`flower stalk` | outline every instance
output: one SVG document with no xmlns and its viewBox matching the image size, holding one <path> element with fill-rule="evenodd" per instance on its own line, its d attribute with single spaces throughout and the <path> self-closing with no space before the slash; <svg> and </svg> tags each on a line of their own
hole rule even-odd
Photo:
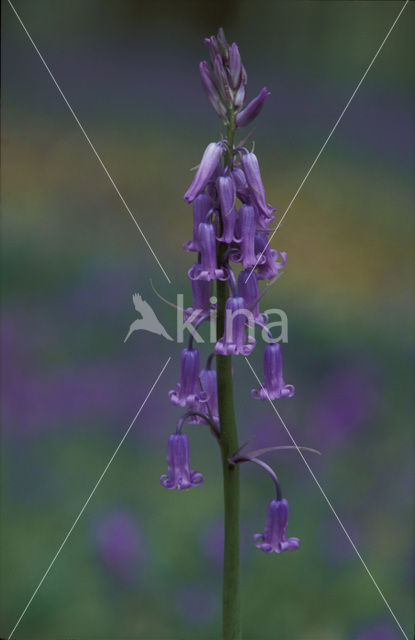
<svg viewBox="0 0 415 640">
<path fill-rule="evenodd" d="M 224 553 L 223 576 L 223 640 L 239 640 L 240 636 L 240 492 L 239 466 L 230 464 L 229 459 L 239 447 L 235 416 L 233 390 L 232 365 L 231 356 L 217 355 L 216 360 L 220 435 L 219 442 L 222 459 L 224 502 Z M 226 300 L 228 296 L 227 283 L 222 281 L 217 281 L 217 337 L 222 337 L 224 333 Z M 220 260 L 224 247 L 220 245 L 218 251 Z"/>
</svg>

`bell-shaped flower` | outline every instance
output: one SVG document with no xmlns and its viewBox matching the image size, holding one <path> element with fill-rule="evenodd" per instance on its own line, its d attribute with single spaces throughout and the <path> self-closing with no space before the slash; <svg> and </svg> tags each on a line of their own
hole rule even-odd
<svg viewBox="0 0 415 640">
<path fill-rule="evenodd" d="M 246 126 L 249 124 L 259 115 L 268 96 L 272 94 L 268 91 L 265 86 L 258 95 L 241 111 L 236 115 L 235 119 L 235 123 L 237 127 L 241 127 Z"/>
<path fill-rule="evenodd" d="M 193 302 L 192 307 L 188 307 L 185 311 L 185 317 L 188 318 L 198 310 L 197 318 L 195 315 L 194 321 L 198 321 L 202 316 L 210 310 L 210 297 L 211 289 L 209 281 L 201 280 L 191 280 L 192 291 L 193 295 Z M 197 267 L 199 263 L 195 263 Z"/>
<path fill-rule="evenodd" d="M 165 487 L 171 490 L 173 489 L 184 490 L 193 486 L 197 486 L 203 483 L 204 479 L 202 474 L 194 470 L 190 470 L 189 449 L 188 437 L 183 433 L 176 433 L 169 436 L 167 451 L 167 455 L 168 473 L 160 476 L 160 483 Z"/>
<path fill-rule="evenodd" d="M 280 553 L 286 550 L 294 550 L 299 548 L 300 541 L 299 538 L 293 537 L 287 538 L 286 534 L 288 519 L 289 506 L 286 499 L 279 500 L 274 498 L 270 502 L 268 508 L 265 525 L 263 533 L 254 535 L 255 546 L 260 549 L 269 554 L 273 552 Z"/>
<path fill-rule="evenodd" d="M 222 355 L 237 355 L 239 354 L 247 356 L 251 353 L 255 346 L 256 342 L 255 338 L 247 334 L 246 330 L 247 324 L 252 325 L 254 324 L 252 313 L 246 309 L 245 299 L 241 297 L 229 297 L 226 303 L 224 335 L 218 341 L 215 346 L 215 353 Z"/>
<path fill-rule="evenodd" d="M 235 205 L 235 197 L 236 199 L 235 186 L 232 177 L 226 176 L 221 176 L 216 180 L 217 191 L 219 198 L 222 226 L 222 236 L 217 240 L 229 244 L 234 240 L 234 230 L 237 211 Z"/>
<path fill-rule="evenodd" d="M 267 400 L 271 400 L 290 397 L 294 396 L 295 387 L 289 384 L 285 384 L 283 377 L 282 349 L 280 343 L 273 343 L 265 345 L 264 354 L 263 367 L 264 381 L 262 385 L 259 389 L 253 389 L 251 392 L 252 397 L 256 399 Z"/>
<path fill-rule="evenodd" d="M 256 227 L 255 212 L 253 207 L 248 205 L 242 205 L 239 211 L 236 231 L 235 236 L 235 241 L 240 243 L 240 254 L 232 258 L 235 261 L 242 262 L 243 268 L 246 269 L 257 264 L 257 259 L 258 257 L 255 250 L 255 243 Z M 265 258 L 261 256 L 261 261 L 264 262 Z"/>
<path fill-rule="evenodd" d="M 188 349 L 184 348 L 181 354 L 181 371 L 180 382 L 176 384 L 176 389 L 169 391 L 168 396 L 173 405 L 184 407 L 194 407 L 199 402 L 201 395 L 201 391 L 199 381 L 199 355 L 197 349 Z"/>
<path fill-rule="evenodd" d="M 265 191 L 262 180 L 258 162 L 256 155 L 253 152 L 242 155 L 242 167 L 246 177 L 247 182 L 249 186 L 253 201 L 254 201 L 261 215 L 269 218 L 275 209 L 266 203 L 265 198 Z"/>
<path fill-rule="evenodd" d="M 223 268 L 217 268 L 216 241 L 215 231 L 213 225 L 209 223 L 200 223 L 198 230 L 198 237 L 200 245 L 200 256 L 201 262 L 193 265 L 188 272 L 188 275 L 191 280 L 205 280 L 207 281 L 215 279 L 226 280 L 228 275 Z"/>
<path fill-rule="evenodd" d="M 198 169 L 192 183 L 184 196 L 184 200 L 191 202 L 202 192 L 216 170 L 224 149 L 222 142 L 211 142 L 206 148 L 203 155 Z"/>
<path fill-rule="evenodd" d="M 217 392 L 217 378 L 216 369 L 202 369 L 200 372 L 200 380 L 203 391 L 206 395 L 206 396 L 200 404 L 198 410 L 202 413 L 213 419 L 214 424 L 219 425 L 218 397 Z"/>
<path fill-rule="evenodd" d="M 262 256 L 258 262 L 257 271 L 257 276 L 259 280 L 271 279 L 279 275 L 281 270 L 286 266 L 287 258 L 287 253 L 283 251 L 279 252 L 269 246 L 265 232 L 257 232 L 255 236 L 255 249 L 257 256 Z M 280 261 L 277 260 L 281 257 Z"/>
<path fill-rule="evenodd" d="M 193 203 L 193 239 L 183 244 L 183 249 L 186 251 L 200 251 L 200 245 L 198 235 L 199 224 L 206 221 L 207 215 L 212 208 L 212 199 L 207 195 L 203 193 L 196 197 Z"/>
<path fill-rule="evenodd" d="M 250 268 L 240 272 L 238 278 L 238 295 L 244 298 L 246 307 L 253 315 L 255 321 L 261 324 L 265 324 L 268 319 L 264 314 L 260 313 L 258 300 L 259 294 L 257 278 L 255 272 L 251 272 Z"/>
<path fill-rule="evenodd" d="M 250 195 L 249 187 L 245 177 L 245 175 L 241 168 L 234 168 L 232 171 L 232 177 L 233 177 L 236 190 L 236 194 L 240 201 L 245 204 L 249 203 Z"/>
</svg>

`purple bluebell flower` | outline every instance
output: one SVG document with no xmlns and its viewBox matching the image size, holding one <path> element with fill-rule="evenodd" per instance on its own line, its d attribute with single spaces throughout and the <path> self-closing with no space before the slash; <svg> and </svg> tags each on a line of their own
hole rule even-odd
<svg viewBox="0 0 415 640">
<path fill-rule="evenodd" d="M 244 173 L 241 169 L 236 167 L 232 171 L 232 176 L 234 180 L 236 191 L 236 196 L 240 199 L 242 203 L 247 204 L 249 203 L 250 195 L 249 187 Z"/>
<path fill-rule="evenodd" d="M 198 230 L 198 235 L 200 247 L 201 262 L 194 264 L 188 272 L 188 275 L 191 280 L 198 280 L 198 279 L 210 281 L 215 279 L 226 280 L 228 276 L 224 269 L 217 267 L 216 240 L 215 231 L 213 225 L 209 223 L 200 223 Z"/>
<path fill-rule="evenodd" d="M 193 202 L 193 239 L 182 245 L 185 251 L 200 251 L 200 245 L 198 235 L 199 224 L 206 221 L 207 215 L 212 208 L 212 199 L 207 195 L 203 193 L 197 196 Z"/>
<path fill-rule="evenodd" d="M 255 239 L 256 229 L 255 212 L 253 207 L 248 205 L 242 205 L 239 211 L 237 225 L 237 231 L 235 235 L 235 239 L 240 245 L 240 253 L 235 255 L 234 260 L 242 263 L 244 270 L 255 265 L 256 265 L 258 256 L 255 251 Z M 264 262 L 265 258 L 262 256 L 260 261 Z"/>
<path fill-rule="evenodd" d="M 223 122 L 227 122 L 227 110 L 220 96 L 217 88 L 211 76 L 211 75 L 207 61 L 202 61 L 199 66 L 200 75 L 203 87 L 212 106 L 220 118 Z"/>
<path fill-rule="evenodd" d="M 265 314 L 260 313 L 258 300 L 259 294 L 257 277 L 254 271 L 252 274 L 249 268 L 240 272 L 238 278 L 238 292 L 240 296 L 244 298 L 247 310 L 250 310 L 253 315 L 255 321 L 265 325 L 268 319 Z"/>
<path fill-rule="evenodd" d="M 206 148 L 203 155 L 198 169 L 191 185 L 184 195 L 184 199 L 190 203 L 202 192 L 211 178 L 217 167 L 224 149 L 222 142 L 211 142 Z"/>
<path fill-rule="evenodd" d="M 216 182 L 219 199 L 222 224 L 222 236 L 217 240 L 229 244 L 234 240 L 234 230 L 237 211 L 236 212 L 235 201 L 236 197 L 234 181 L 230 176 L 219 176 Z"/>
<path fill-rule="evenodd" d="M 279 500 L 274 498 L 270 501 L 263 533 L 254 535 L 255 546 L 260 549 L 269 554 L 273 552 L 280 553 L 286 550 L 294 550 L 299 548 L 300 539 L 294 537 L 286 538 L 286 532 L 288 520 L 289 505 L 286 499 Z"/>
<path fill-rule="evenodd" d="M 202 369 L 200 372 L 200 381 L 202 389 L 206 396 L 205 401 L 200 403 L 198 410 L 203 413 L 209 416 L 208 410 L 206 405 L 208 404 L 209 408 L 214 424 L 219 425 L 218 397 L 217 394 L 217 378 L 216 369 Z"/>
<path fill-rule="evenodd" d="M 176 433 L 169 436 L 167 451 L 168 473 L 160 476 L 160 483 L 165 487 L 171 490 L 173 489 L 184 490 L 193 486 L 197 486 L 203 483 L 204 479 L 202 474 L 194 470 L 190 470 L 189 449 L 188 437 L 183 433 Z"/>
<path fill-rule="evenodd" d="M 252 351 L 256 343 L 255 337 L 246 334 L 246 329 L 249 312 L 246 308 L 245 300 L 241 297 L 229 297 L 226 303 L 224 336 L 218 340 L 215 346 L 215 353 L 222 355 L 243 355 L 248 356 Z"/>
<path fill-rule="evenodd" d="M 262 180 L 258 162 L 256 155 L 253 153 L 247 153 L 242 156 L 242 167 L 254 202 L 261 215 L 269 218 L 275 209 L 266 203 L 265 198 L 265 191 Z"/>
<path fill-rule="evenodd" d="M 289 397 L 293 397 L 295 390 L 295 386 L 284 383 L 282 369 L 282 349 L 280 343 L 267 344 L 264 350 L 264 359 L 263 363 L 264 383 L 259 389 L 253 389 L 251 392 L 252 398 L 264 400 L 271 400 Z"/>
<path fill-rule="evenodd" d="M 267 90 L 265 86 L 258 95 L 241 111 L 236 115 L 235 119 L 235 123 L 237 127 L 241 127 L 245 126 L 249 124 L 258 116 L 262 109 L 267 97 L 272 94 Z"/>
<path fill-rule="evenodd" d="M 265 233 L 261 232 L 257 232 L 255 235 L 255 251 L 257 255 L 261 255 L 261 258 L 258 264 L 257 271 L 258 280 L 271 279 L 279 275 L 281 270 L 286 266 L 287 257 L 287 253 L 283 251 L 278 252 L 277 250 L 271 248 Z M 282 261 L 277 261 L 280 255 Z"/>
<path fill-rule="evenodd" d="M 188 318 L 197 310 L 199 310 L 199 314 L 195 317 L 195 321 L 199 320 L 203 314 L 208 312 L 210 309 L 210 282 L 205 280 L 191 280 L 191 283 L 193 295 L 193 305 L 185 310 L 185 317 Z M 199 263 L 195 263 L 196 266 L 197 267 Z"/>
<path fill-rule="evenodd" d="M 169 398 L 173 405 L 184 407 L 194 407 L 198 403 L 201 392 L 199 382 L 199 355 L 197 349 L 188 349 L 184 348 L 181 354 L 181 375 L 180 382 L 176 384 L 176 389 L 169 391 Z"/>
</svg>

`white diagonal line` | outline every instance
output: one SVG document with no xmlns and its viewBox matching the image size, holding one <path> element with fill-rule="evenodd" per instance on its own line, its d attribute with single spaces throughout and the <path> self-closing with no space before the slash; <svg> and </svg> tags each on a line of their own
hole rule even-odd
<svg viewBox="0 0 415 640">
<path fill-rule="evenodd" d="M 280 227 L 284 219 L 313 169 L 344 115 L 368 73 L 382 49 L 404 10 L 410 0 L 406 0 L 379 47 L 363 75 L 341 113 L 329 134 L 303 179 L 287 207 L 275 229 L 270 236 L 266 245 L 259 256 L 246 279 L 245 284 L 251 276 L 253 271 L 257 266 L 263 254 L 266 250 L 275 234 Z"/>
<path fill-rule="evenodd" d="M 90 501 L 118 452 L 123 443 L 141 412 L 147 401 L 165 370 L 171 359 L 171 357 L 169 357 L 157 377 L 140 407 L 107 464 L 83 506 L 53 558 L 44 574 L 13 628 L 8 637 L 8 640 L 11 638 L 44 581 L 67 541 Z"/>
<path fill-rule="evenodd" d="M 303 461 L 308 470 L 323 496 L 328 505 L 342 529 L 366 571 L 381 597 L 395 621 L 406 640 L 410 640 L 409 639 L 391 608 L 369 569 L 366 564 L 357 548 L 343 524 L 322 487 L 311 468 L 308 462 L 303 454 L 274 404 L 271 400 L 266 390 L 263 386 L 247 357 L 244 357 L 253 374 L 265 393 L 273 409 Z"/>
<path fill-rule="evenodd" d="M 150 244 L 148 240 L 118 188 L 104 163 L 80 121 L 63 92 L 38 48 L 27 29 L 12 3 L 11 0 L 7 0 L 9 4 L 38 55 L 52 80 L 72 115 L 82 132 L 97 159 L 115 190 L 125 208 L 141 235 L 147 246 L 167 280 L 171 285 L 171 281 L 161 263 Z"/>
</svg>

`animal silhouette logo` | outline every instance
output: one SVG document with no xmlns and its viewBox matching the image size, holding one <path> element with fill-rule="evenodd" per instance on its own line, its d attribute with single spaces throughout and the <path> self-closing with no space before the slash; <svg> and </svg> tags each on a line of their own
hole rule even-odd
<svg viewBox="0 0 415 640">
<path fill-rule="evenodd" d="M 143 330 L 151 332 L 162 336 L 168 340 L 173 341 L 173 339 L 167 332 L 148 303 L 136 292 L 132 297 L 134 306 L 136 310 L 142 317 L 137 319 L 131 324 L 128 332 L 124 340 L 125 343 L 127 340 L 134 331 Z"/>
</svg>

